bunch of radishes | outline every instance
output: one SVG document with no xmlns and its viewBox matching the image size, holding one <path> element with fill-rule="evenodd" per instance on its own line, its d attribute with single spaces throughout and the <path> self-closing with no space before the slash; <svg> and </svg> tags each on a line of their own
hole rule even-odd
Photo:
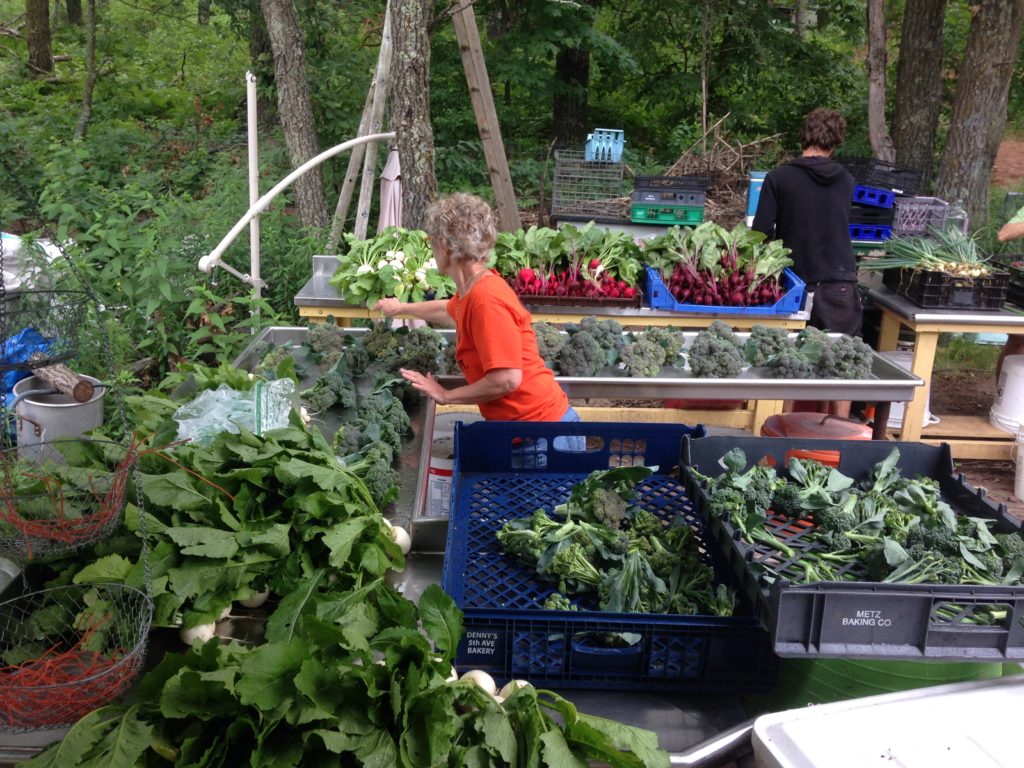
<svg viewBox="0 0 1024 768">
<path fill-rule="evenodd" d="M 636 288 L 624 280 L 617 278 L 604 268 L 599 258 L 592 258 L 584 269 L 574 266 L 556 271 L 544 272 L 528 267 L 521 268 L 515 276 L 506 279 L 518 296 L 545 296 L 626 299 L 633 299 L 636 295 Z"/>
</svg>

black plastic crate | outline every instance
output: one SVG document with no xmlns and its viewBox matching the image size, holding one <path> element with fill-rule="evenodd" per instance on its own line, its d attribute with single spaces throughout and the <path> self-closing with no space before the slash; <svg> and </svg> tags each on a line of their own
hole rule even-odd
<svg viewBox="0 0 1024 768">
<path fill-rule="evenodd" d="M 1024 587 L 871 583 L 855 564 L 843 567 L 860 580 L 801 584 L 793 582 L 800 570 L 775 549 L 747 543 L 728 520 L 714 519 L 707 522 L 747 595 L 758 603 L 762 621 L 772 634 L 775 652 L 784 657 L 965 660 L 1024 660 Z M 997 531 L 1019 531 L 1021 524 L 954 473 L 950 447 L 887 441 L 844 441 L 774 438 L 710 437 L 699 440 L 684 440 L 682 459 L 685 486 L 703 515 L 708 496 L 687 466 L 707 476 L 719 476 L 724 470 L 718 462 L 732 447 L 742 448 L 749 463 L 767 462 L 782 469 L 790 457 L 813 458 L 837 467 L 844 474 L 859 480 L 896 448 L 900 450 L 899 468 L 905 476 L 920 475 L 938 480 L 944 500 L 959 514 L 994 520 Z M 800 552 L 823 546 L 809 538 L 815 527 L 811 519 L 792 521 L 774 517 L 768 523 L 772 533 Z M 995 606 L 1006 610 L 1006 618 L 996 624 L 974 623 L 975 612 Z"/>
<path fill-rule="evenodd" d="M 996 271 L 989 275 L 975 278 L 955 277 L 942 272 L 924 271 L 904 269 L 888 269 L 883 271 L 883 284 L 895 292 L 922 307 L 931 308 L 996 310 L 1002 309 L 1008 294 L 1010 278 L 1008 273 Z"/>
<path fill-rule="evenodd" d="M 1024 254 L 1000 255 L 999 261 L 1002 268 L 1006 270 L 1009 276 L 1009 284 L 1007 296 L 1007 301 L 1020 307 L 1024 307 Z"/>
<path fill-rule="evenodd" d="M 897 167 L 891 163 L 873 158 L 842 158 L 838 161 L 844 165 L 858 183 L 868 186 L 877 187 L 891 190 L 897 194 L 908 195 L 913 195 L 917 193 L 923 181 L 923 172 L 915 169 Z"/>
<path fill-rule="evenodd" d="M 706 199 L 707 179 L 699 176 L 639 176 L 634 178 L 634 188 L 631 202 L 649 205 L 672 206 L 704 206 Z"/>
<path fill-rule="evenodd" d="M 895 212 L 895 208 L 881 208 L 856 205 L 852 205 L 850 215 L 850 224 L 882 225 L 891 226 L 894 220 Z"/>
<path fill-rule="evenodd" d="M 635 190 L 647 189 L 658 190 L 697 190 L 706 191 L 709 183 L 708 175 L 680 175 L 678 176 L 638 176 L 634 177 L 633 185 Z"/>
<path fill-rule="evenodd" d="M 470 425 L 456 424 L 452 503 L 442 585 L 463 612 L 464 635 L 456 654 L 456 667 L 484 669 L 500 680 L 523 676 L 538 685 L 569 688 L 606 688 L 684 692 L 769 690 L 775 683 L 778 665 L 767 635 L 754 615 L 753 605 L 742 596 L 734 617 L 543 610 L 537 606 L 556 588 L 500 549 L 494 534 L 505 522 L 563 502 L 573 486 L 596 469 L 643 464 L 658 469 L 639 489 L 639 504 L 667 521 L 681 514 L 698 534 L 706 561 L 715 568 L 717 578 L 734 587 L 733 576 L 679 483 L 676 466 L 683 437 L 702 437 L 705 429 L 668 424 L 482 422 Z M 585 439 L 587 451 L 575 452 L 560 449 L 556 438 L 567 434 Z M 629 646 L 609 648 L 596 642 L 597 636 L 609 633 L 628 636 Z M 593 605 L 585 595 L 571 598 L 584 609 Z"/>
</svg>

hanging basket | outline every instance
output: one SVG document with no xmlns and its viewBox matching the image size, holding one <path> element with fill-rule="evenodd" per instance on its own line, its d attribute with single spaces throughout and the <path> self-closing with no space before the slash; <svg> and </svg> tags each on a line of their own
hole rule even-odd
<svg viewBox="0 0 1024 768">
<path fill-rule="evenodd" d="M 84 438 L 66 438 L 0 450 L 0 556 L 21 560 L 46 558 L 69 552 L 105 538 L 119 525 L 125 502 L 125 493 L 137 453 L 118 443 Z"/>
<path fill-rule="evenodd" d="M 83 326 L 89 298 L 85 291 L 22 291 L 8 295 L 0 309 L 0 329 L 4 333 L 0 343 L 0 371 L 26 371 L 60 363 L 76 355 L 78 351 L 79 335 Z"/>
<path fill-rule="evenodd" d="M 65 586 L 29 593 L 0 604 L 0 731 L 29 731 L 69 725 L 97 708 L 111 702 L 131 685 L 143 662 L 154 605 L 144 591 L 118 584 Z"/>
</svg>

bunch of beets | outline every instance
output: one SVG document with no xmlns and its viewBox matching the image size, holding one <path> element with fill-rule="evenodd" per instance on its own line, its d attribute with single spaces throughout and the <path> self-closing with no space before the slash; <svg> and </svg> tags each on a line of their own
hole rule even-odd
<svg viewBox="0 0 1024 768">
<path fill-rule="evenodd" d="M 703 268 L 690 261 L 681 261 L 677 263 L 667 281 L 667 287 L 678 302 L 711 306 L 757 306 L 776 303 L 785 292 L 777 277 L 758 273 L 752 264 L 739 268 L 735 251 L 725 251 L 715 269 Z"/>
<path fill-rule="evenodd" d="M 617 278 L 601 266 L 600 260 L 594 258 L 584 268 L 574 267 L 546 272 L 524 267 L 513 277 L 506 278 L 508 283 L 518 296 L 546 296 L 627 299 L 636 297 L 636 288 Z"/>
</svg>

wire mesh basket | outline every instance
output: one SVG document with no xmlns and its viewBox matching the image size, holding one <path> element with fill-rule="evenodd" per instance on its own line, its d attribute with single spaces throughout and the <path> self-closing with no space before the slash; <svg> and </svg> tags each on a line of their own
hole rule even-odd
<svg viewBox="0 0 1024 768">
<path fill-rule="evenodd" d="M 0 603 L 0 651 L 3 665 L 0 669 L 0 731 L 31 731 L 68 725 L 125 692 L 142 666 L 154 606 L 144 591 L 118 584 L 64 586 L 28 593 Z"/>
<path fill-rule="evenodd" d="M 78 351 L 79 334 L 83 328 L 89 297 L 85 291 L 23 291 L 9 294 L 0 309 L 0 329 L 4 333 L 0 343 L 0 371 L 36 369 L 62 362 L 76 355 Z"/>
<path fill-rule="evenodd" d="M 555 154 L 556 163 L 552 186 L 552 216 L 590 216 L 628 218 L 628 200 L 629 190 L 624 187 L 623 174 L 623 163 L 606 161 L 587 161 L 582 152 L 570 150 L 558 150 Z"/>
<path fill-rule="evenodd" d="M 115 442 L 82 438 L 66 438 L 0 450 L 0 555 L 17 560 L 40 559 L 66 553 L 93 543 L 109 535 L 119 524 L 125 501 L 125 492 L 137 453 Z"/>
</svg>

